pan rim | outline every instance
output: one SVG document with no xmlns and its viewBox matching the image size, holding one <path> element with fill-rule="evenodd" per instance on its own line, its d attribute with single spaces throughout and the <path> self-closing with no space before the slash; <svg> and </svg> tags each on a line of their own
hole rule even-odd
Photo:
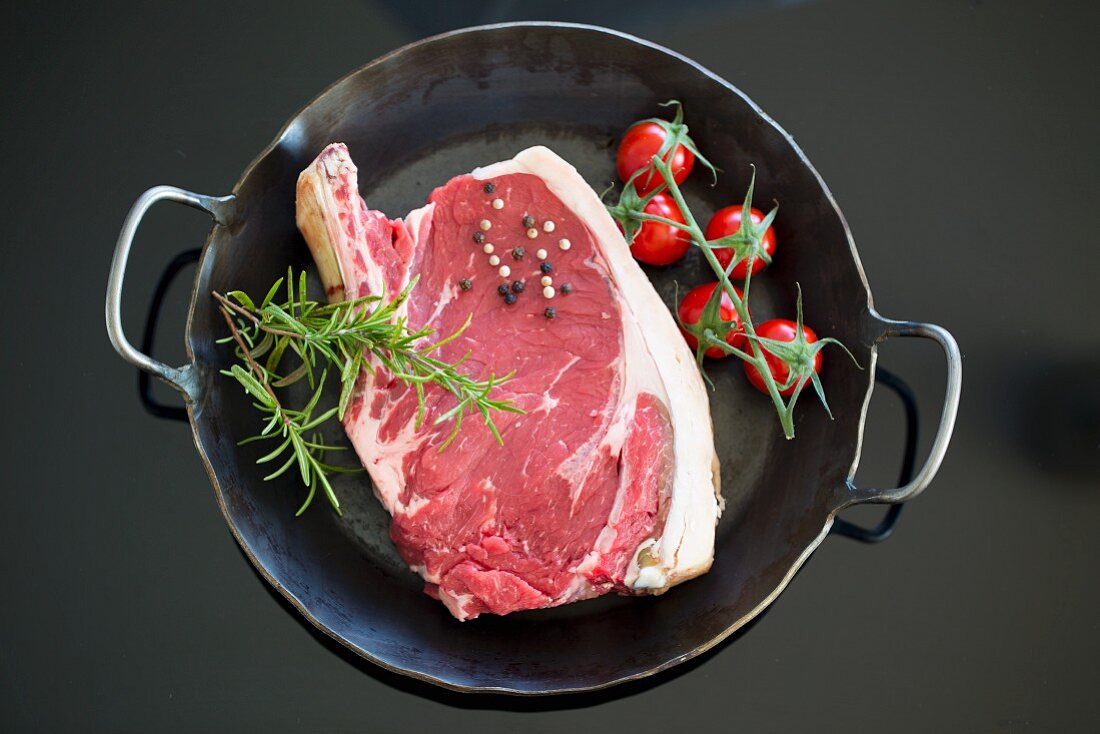
<svg viewBox="0 0 1100 734">
<path fill-rule="evenodd" d="M 522 697 L 576 694 L 603 690 L 622 684 L 647 678 L 677 666 L 711 650 L 747 624 L 775 601 L 828 534 L 838 512 L 842 509 L 845 484 L 834 489 L 828 503 L 830 508 L 819 534 L 811 540 L 787 570 L 777 586 L 754 607 L 706 642 L 668 660 L 643 670 L 589 685 L 542 689 L 501 686 L 466 685 L 392 663 L 336 633 L 320 620 L 260 562 L 230 517 L 223 489 L 201 439 L 197 419 L 207 392 L 203 391 L 198 402 L 187 399 L 186 407 L 194 442 L 215 493 L 215 498 L 233 537 L 256 571 L 317 629 L 360 657 L 391 672 L 460 693 L 504 695 Z M 454 37 L 516 28 L 584 31 L 608 36 L 655 51 L 685 65 L 738 97 L 761 119 L 779 133 L 799 160 L 811 173 L 841 224 L 853 262 L 867 298 L 865 317 L 876 325 L 882 320 L 874 308 L 870 287 L 847 221 L 827 184 L 791 135 L 740 89 L 692 59 L 661 45 L 618 30 L 590 24 L 549 21 L 516 21 L 481 25 L 452 30 L 405 44 L 350 71 L 327 86 L 291 115 L 268 145 L 250 162 L 231 189 L 231 195 L 236 196 L 258 166 L 283 143 L 303 114 L 333 90 L 364 71 L 389 62 L 417 48 Z M 866 417 L 875 382 L 874 377 L 877 358 L 877 338 L 869 343 L 870 360 L 867 385 L 856 428 L 856 443 L 847 482 L 854 476 L 861 456 Z M 185 350 L 191 362 L 196 363 L 191 337 L 199 284 L 207 267 L 210 246 L 219 228 L 230 224 L 213 226 L 204 243 L 192 290 L 185 330 Z"/>
</svg>

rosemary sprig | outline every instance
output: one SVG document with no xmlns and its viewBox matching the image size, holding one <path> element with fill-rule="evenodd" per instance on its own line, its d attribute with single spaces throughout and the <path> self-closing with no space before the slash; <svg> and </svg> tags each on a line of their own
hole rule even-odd
<svg viewBox="0 0 1100 734">
<path fill-rule="evenodd" d="M 297 290 L 293 271 L 277 281 L 258 305 L 243 291 L 213 292 L 231 333 L 218 343 L 234 342 L 240 363 L 221 373 L 236 379 L 255 400 L 254 405 L 267 418 L 260 433 L 241 442 L 279 440 L 278 447 L 257 461 L 262 464 L 284 458 L 283 464 L 264 480 L 274 479 L 296 466 L 309 492 L 297 514 L 305 512 L 320 488 L 338 514 L 342 513 L 328 475 L 358 470 L 324 462 L 325 452 L 345 448 L 325 444 L 316 429 L 334 417 L 343 419 L 361 371 L 376 363 L 416 390 L 418 405 L 415 426 L 421 427 L 425 414 L 426 385 L 435 384 L 454 396 L 458 404 L 435 419 L 433 426 L 453 420 L 454 428 L 439 450 L 444 450 L 457 436 L 465 414 L 478 412 L 498 443 L 504 443 L 492 416 L 493 411 L 524 412 L 509 401 L 490 397 L 493 390 L 513 375 L 491 376 L 486 380 L 475 380 L 459 369 L 469 356 L 469 352 L 453 364 L 431 355 L 443 345 L 459 337 L 470 324 L 470 318 L 456 332 L 438 341 L 426 343 L 433 332 L 430 328 L 411 329 L 400 311 L 416 283 L 415 279 L 391 301 L 378 294 L 327 305 L 307 299 L 305 271 L 299 273 Z M 313 392 L 309 401 L 300 410 L 287 407 L 276 392 L 305 378 Z M 339 375 L 340 391 L 336 406 L 315 415 L 330 366 Z M 281 366 L 288 353 L 296 356 L 297 366 L 284 374 Z M 277 303 L 274 298 L 286 282 L 286 300 Z"/>
</svg>

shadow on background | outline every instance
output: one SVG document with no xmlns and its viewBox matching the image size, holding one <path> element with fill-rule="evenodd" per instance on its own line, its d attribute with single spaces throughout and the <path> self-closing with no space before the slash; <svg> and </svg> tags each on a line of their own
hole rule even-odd
<svg viewBox="0 0 1100 734">
<path fill-rule="evenodd" d="M 1061 480 L 1052 483 L 1057 485 L 1082 486 L 1100 490 L 1100 466 L 1095 457 L 1100 444 L 1100 355 L 1084 356 L 1063 356 L 1051 351 L 1052 359 L 1038 363 L 1023 363 L 1008 374 L 1003 390 L 1018 396 L 1012 403 L 1015 410 L 1009 417 L 1010 439 L 1017 447 L 1021 458 L 1039 471 Z"/>
</svg>

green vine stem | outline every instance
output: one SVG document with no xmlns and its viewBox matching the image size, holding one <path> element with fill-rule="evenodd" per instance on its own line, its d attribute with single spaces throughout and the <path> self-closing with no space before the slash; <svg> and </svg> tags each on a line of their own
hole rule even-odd
<svg viewBox="0 0 1100 734">
<path fill-rule="evenodd" d="M 842 343 L 831 337 L 808 343 L 802 334 L 802 294 L 799 286 L 797 300 L 797 336 L 795 342 L 782 342 L 758 336 L 748 308 L 754 260 L 759 257 L 770 260 L 762 245 L 763 235 L 776 217 L 778 204 L 758 223 L 753 222 L 750 215 L 755 183 L 755 166 L 743 204 L 741 223 L 738 232 L 716 240 L 708 241 L 685 200 L 668 163 L 655 155 L 650 166 L 636 172 L 626 184 L 618 204 L 608 207 L 609 213 L 620 223 L 629 244 L 646 221 L 669 225 L 687 233 L 693 244 L 701 250 L 721 286 L 712 293 L 698 325 L 688 328 L 698 339 L 697 358 L 701 369 L 704 352 L 711 347 L 744 360 L 756 369 L 776 410 L 785 437 L 790 440 L 795 434 L 793 417 L 795 405 L 806 384 L 811 384 L 828 414 L 832 417 L 820 379 L 812 367 L 816 354 L 830 343 L 840 346 L 859 367 L 853 355 Z M 723 293 L 729 298 L 737 314 L 748 345 L 748 351 L 728 344 L 725 338 L 733 323 L 721 320 L 719 306 Z M 684 217 L 683 223 L 643 211 L 646 205 L 657 194 L 667 191 Z M 664 180 L 662 185 L 644 196 L 638 196 L 633 181 L 649 171 L 657 171 Z M 764 352 L 783 361 L 789 368 L 788 380 L 782 385 L 776 384 Z M 743 260 L 747 260 L 743 291 L 740 295 L 729 277 L 733 268 Z M 723 268 L 714 251 L 718 248 L 732 248 L 733 256 L 729 265 Z M 785 402 L 781 392 L 794 387 L 790 398 Z"/>
<path fill-rule="evenodd" d="M 676 226 L 688 233 L 695 245 L 699 247 L 725 292 L 729 297 L 740 319 L 751 349 L 751 354 L 730 345 L 712 332 L 705 333 L 700 345 L 713 346 L 753 364 L 759 371 L 772 401 L 776 408 L 785 437 L 789 439 L 794 438 L 793 405 L 785 404 L 766 361 L 747 306 L 751 277 L 752 262 L 748 264 L 748 273 L 745 279 L 744 298 L 739 296 L 727 272 L 718 260 L 699 225 L 687 204 L 668 164 L 655 157 L 652 164 L 665 180 L 665 185 L 685 219 L 686 225 L 640 211 L 633 213 L 638 219 L 658 221 Z M 730 272 L 737 261 L 736 256 L 730 263 Z M 796 388 L 795 399 L 801 386 L 801 382 Z M 752 222 L 749 217 L 742 221 Z"/>
</svg>

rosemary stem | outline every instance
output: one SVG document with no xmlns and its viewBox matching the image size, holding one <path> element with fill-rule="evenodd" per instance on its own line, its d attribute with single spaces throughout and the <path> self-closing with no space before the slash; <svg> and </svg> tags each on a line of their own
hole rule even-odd
<svg viewBox="0 0 1100 734">
<path fill-rule="evenodd" d="M 281 437 L 285 439 L 276 450 L 258 460 L 260 464 L 282 457 L 287 461 L 264 479 L 278 478 L 296 464 L 309 493 L 299 513 L 318 495 L 317 484 L 339 514 L 339 503 L 328 481 L 329 475 L 351 469 L 324 462 L 325 444 L 319 439 L 306 439 L 306 434 L 332 418 L 342 421 L 355 393 L 362 369 L 382 367 L 415 391 L 417 399 L 417 429 L 426 411 L 426 386 L 434 385 L 458 399 L 459 410 L 448 414 L 458 431 L 463 415 L 477 413 L 498 442 L 503 442 L 492 415 L 497 411 L 524 413 L 508 399 L 491 398 L 492 389 L 510 376 L 480 380 L 459 370 L 469 354 L 453 362 L 425 355 L 460 336 L 466 325 L 450 336 L 426 347 L 421 344 L 434 332 L 428 326 L 412 330 L 398 311 L 409 295 L 415 279 L 394 299 L 368 297 L 323 306 L 306 298 L 306 275 L 287 271 L 287 301 L 278 303 L 271 301 L 284 279 L 278 280 L 258 307 L 244 292 L 212 293 L 239 353 L 240 363 L 222 373 L 235 378 L 255 397 L 254 405 L 265 414 L 265 426 L 259 435 L 246 438 L 243 443 Z M 313 395 L 302 408 L 285 407 L 275 393 L 307 377 Z M 340 393 L 334 407 L 314 413 L 324 392 L 327 372 L 322 366 L 339 368 Z M 299 363 L 292 369 L 279 367 L 287 356 Z M 264 366 L 256 361 L 267 355 Z M 449 438 L 438 450 L 446 448 Z"/>
<path fill-rule="evenodd" d="M 268 380 L 265 372 L 254 359 L 228 310 L 222 307 L 221 312 L 229 327 L 231 334 L 236 342 L 249 365 L 251 370 L 257 379 L 263 386 L 270 397 L 278 407 L 280 417 L 288 430 L 292 429 L 291 422 L 276 395 Z"/>
<path fill-rule="evenodd" d="M 212 295 L 221 304 L 248 319 L 263 331 L 273 335 L 299 338 L 303 338 L 303 335 L 293 332 L 278 329 L 265 324 L 252 313 L 243 307 L 233 302 L 217 291 L 213 291 Z"/>
<path fill-rule="evenodd" d="M 246 309 L 233 302 L 217 291 L 213 291 L 212 295 L 222 306 L 227 308 L 250 320 L 256 325 L 260 325 L 260 320 Z"/>
</svg>

